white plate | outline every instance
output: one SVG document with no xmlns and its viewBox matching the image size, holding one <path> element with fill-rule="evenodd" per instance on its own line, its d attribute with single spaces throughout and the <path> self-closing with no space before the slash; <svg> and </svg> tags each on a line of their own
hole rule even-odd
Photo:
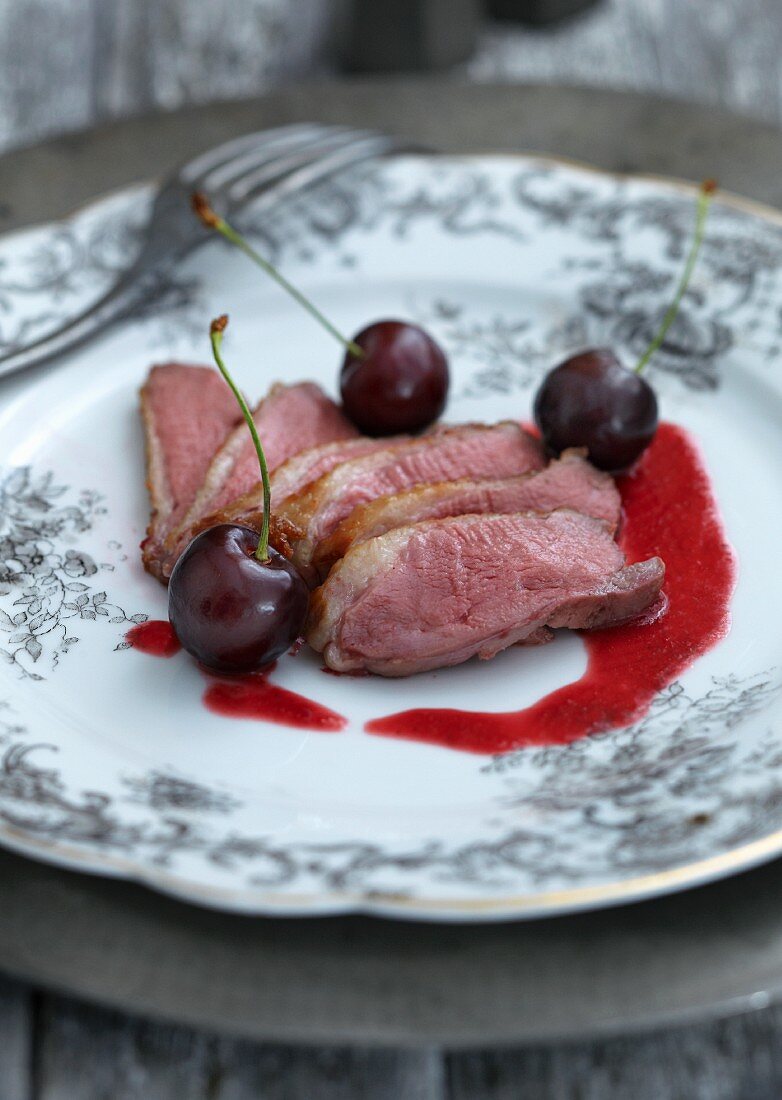
<svg viewBox="0 0 782 1100">
<path fill-rule="evenodd" d="M 700 441 L 741 570 L 729 636 L 659 697 L 639 724 L 561 747 L 484 757 L 364 734 L 365 719 L 413 706 L 453 706 L 474 710 L 518 709 L 579 676 L 586 665 L 581 641 L 572 635 L 538 650 L 510 649 L 495 660 L 403 681 L 326 677 L 311 652 L 281 661 L 275 680 L 349 716 L 347 733 L 321 734 L 215 716 L 202 707 L 203 677 L 185 654 L 157 661 L 123 645 L 124 634 L 139 617 L 165 618 L 166 592 L 142 571 L 137 550 L 148 517 L 136 392 L 151 361 L 174 357 L 208 362 L 207 321 L 225 309 L 233 316 L 225 351 L 246 391 L 260 395 L 272 381 L 315 377 L 334 393 L 339 351 L 284 295 L 220 242 L 212 242 L 151 298 L 141 314 L 46 372 L 7 380 L 0 389 L 0 454 L 6 475 L 0 518 L 0 841 L 22 852 L 96 873 L 127 876 L 200 903 L 244 912 L 310 914 L 358 909 L 401 916 L 464 920 L 540 915 L 647 896 L 747 867 L 782 851 L 782 725 L 779 720 L 779 549 L 782 532 L 782 320 L 782 224 L 775 213 L 725 198 L 712 211 L 706 244 L 683 312 L 651 373 L 665 417 L 690 429 Z M 525 418 L 540 374 L 565 354 L 587 344 L 611 344 L 632 361 L 679 272 L 693 221 L 693 191 L 677 183 L 616 177 L 537 158 L 407 158 L 368 168 L 290 203 L 264 226 L 248 226 L 259 242 L 344 330 L 354 331 L 373 318 L 402 314 L 428 326 L 450 352 L 454 378 L 449 419 Z M 94 297 L 127 254 L 150 197 L 138 187 L 97 203 L 69 221 L 16 234 L 0 241 L 0 336 L 8 343 L 34 335 Z"/>
</svg>

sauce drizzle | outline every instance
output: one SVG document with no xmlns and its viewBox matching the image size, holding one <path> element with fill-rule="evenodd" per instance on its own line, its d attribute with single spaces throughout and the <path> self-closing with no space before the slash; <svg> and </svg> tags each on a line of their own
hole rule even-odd
<svg viewBox="0 0 782 1100">
<path fill-rule="evenodd" d="M 203 701 L 206 707 L 214 713 L 227 717 L 260 720 L 295 728 L 334 733 L 345 728 L 348 722 L 343 716 L 304 696 L 270 683 L 268 678 L 276 663 L 261 672 L 241 676 L 221 677 L 203 670 L 213 681 L 204 692 Z M 168 620 L 150 620 L 132 628 L 125 636 L 126 641 L 134 648 L 148 655 L 161 658 L 170 658 L 180 651 L 181 646 Z"/>
<path fill-rule="evenodd" d="M 267 679 L 274 666 L 261 672 L 233 677 L 215 678 L 205 692 L 203 698 L 204 704 L 212 712 L 226 717 L 261 720 L 290 727 L 325 732 L 337 732 L 345 728 L 347 721 L 343 716 L 304 696 L 270 683 Z"/>
<path fill-rule="evenodd" d="M 593 733 L 628 725 L 645 715 L 655 695 L 727 634 L 730 623 L 729 605 L 736 581 L 736 559 L 724 533 L 708 475 L 697 447 L 683 428 L 662 422 L 652 444 L 632 473 L 618 479 L 624 516 L 620 541 L 630 563 L 659 555 L 666 564 L 665 596 L 668 602 L 649 623 L 649 614 L 631 623 L 582 635 L 588 653 L 588 667 L 582 678 L 546 696 L 528 708 L 516 712 L 488 713 L 426 708 L 405 711 L 368 722 L 365 728 L 370 733 L 415 740 L 475 753 L 502 753 L 529 746 L 563 744 Z"/>
<path fill-rule="evenodd" d="M 149 620 L 134 627 L 125 634 L 125 639 L 131 647 L 151 656 L 166 658 L 170 658 L 180 651 L 181 646 L 168 620 Z"/>
</svg>

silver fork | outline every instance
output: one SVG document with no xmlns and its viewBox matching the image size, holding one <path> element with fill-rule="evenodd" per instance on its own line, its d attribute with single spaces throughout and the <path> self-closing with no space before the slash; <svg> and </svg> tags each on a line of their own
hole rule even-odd
<svg viewBox="0 0 782 1100">
<path fill-rule="evenodd" d="M 379 132 L 305 123 L 281 127 L 236 138 L 188 161 L 163 182 L 156 196 L 140 250 L 133 264 L 122 273 L 108 292 L 86 310 L 52 332 L 23 347 L 11 349 L 0 355 L 0 376 L 36 365 L 80 345 L 129 313 L 140 300 L 142 289 L 151 277 L 167 270 L 212 236 L 202 227 L 190 209 L 190 197 L 194 191 L 204 191 L 219 214 L 229 220 L 251 201 L 256 209 L 265 210 L 288 196 L 362 161 L 405 148 L 397 139 Z"/>
</svg>

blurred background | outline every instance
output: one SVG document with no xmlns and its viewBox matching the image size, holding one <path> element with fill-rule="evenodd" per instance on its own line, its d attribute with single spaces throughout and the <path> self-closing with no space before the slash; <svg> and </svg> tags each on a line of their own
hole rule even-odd
<svg viewBox="0 0 782 1100">
<path fill-rule="evenodd" d="M 456 79 L 592 84 L 666 93 L 705 103 L 718 103 L 770 121 L 782 121 L 782 6 L 778 0 L 0 0 L 0 149 L 126 115 L 221 99 L 249 97 L 276 86 L 353 72 L 440 71 Z"/>
</svg>

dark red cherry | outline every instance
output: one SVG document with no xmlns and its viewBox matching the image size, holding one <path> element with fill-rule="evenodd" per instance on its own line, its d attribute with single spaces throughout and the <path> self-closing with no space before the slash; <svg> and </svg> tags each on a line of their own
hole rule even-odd
<svg viewBox="0 0 782 1100">
<path fill-rule="evenodd" d="M 269 664 L 290 648 L 303 631 L 308 604 L 308 590 L 300 574 L 286 559 L 269 546 L 269 560 L 260 563 L 255 556 L 258 534 L 246 527 L 224 524 L 205 530 L 193 539 L 174 567 L 169 583 L 169 619 L 182 646 L 206 667 L 219 671 L 237 673 L 258 670 Z"/>
<path fill-rule="evenodd" d="M 363 350 L 365 357 L 359 358 L 348 350 L 343 362 L 340 381 L 342 400 L 347 414 L 361 431 L 373 437 L 420 431 L 437 419 L 445 406 L 449 384 L 448 362 L 442 349 L 421 327 L 401 321 L 387 320 L 374 323 L 358 333 L 353 342 Z"/>
<path fill-rule="evenodd" d="M 624 367 L 611 349 L 588 349 L 568 359 L 547 374 L 535 397 L 534 417 L 547 448 L 556 455 L 568 447 L 587 447 L 592 464 L 614 473 L 630 466 L 651 442 L 658 426 L 658 406 L 654 391 L 642 376 Z"/>
</svg>

